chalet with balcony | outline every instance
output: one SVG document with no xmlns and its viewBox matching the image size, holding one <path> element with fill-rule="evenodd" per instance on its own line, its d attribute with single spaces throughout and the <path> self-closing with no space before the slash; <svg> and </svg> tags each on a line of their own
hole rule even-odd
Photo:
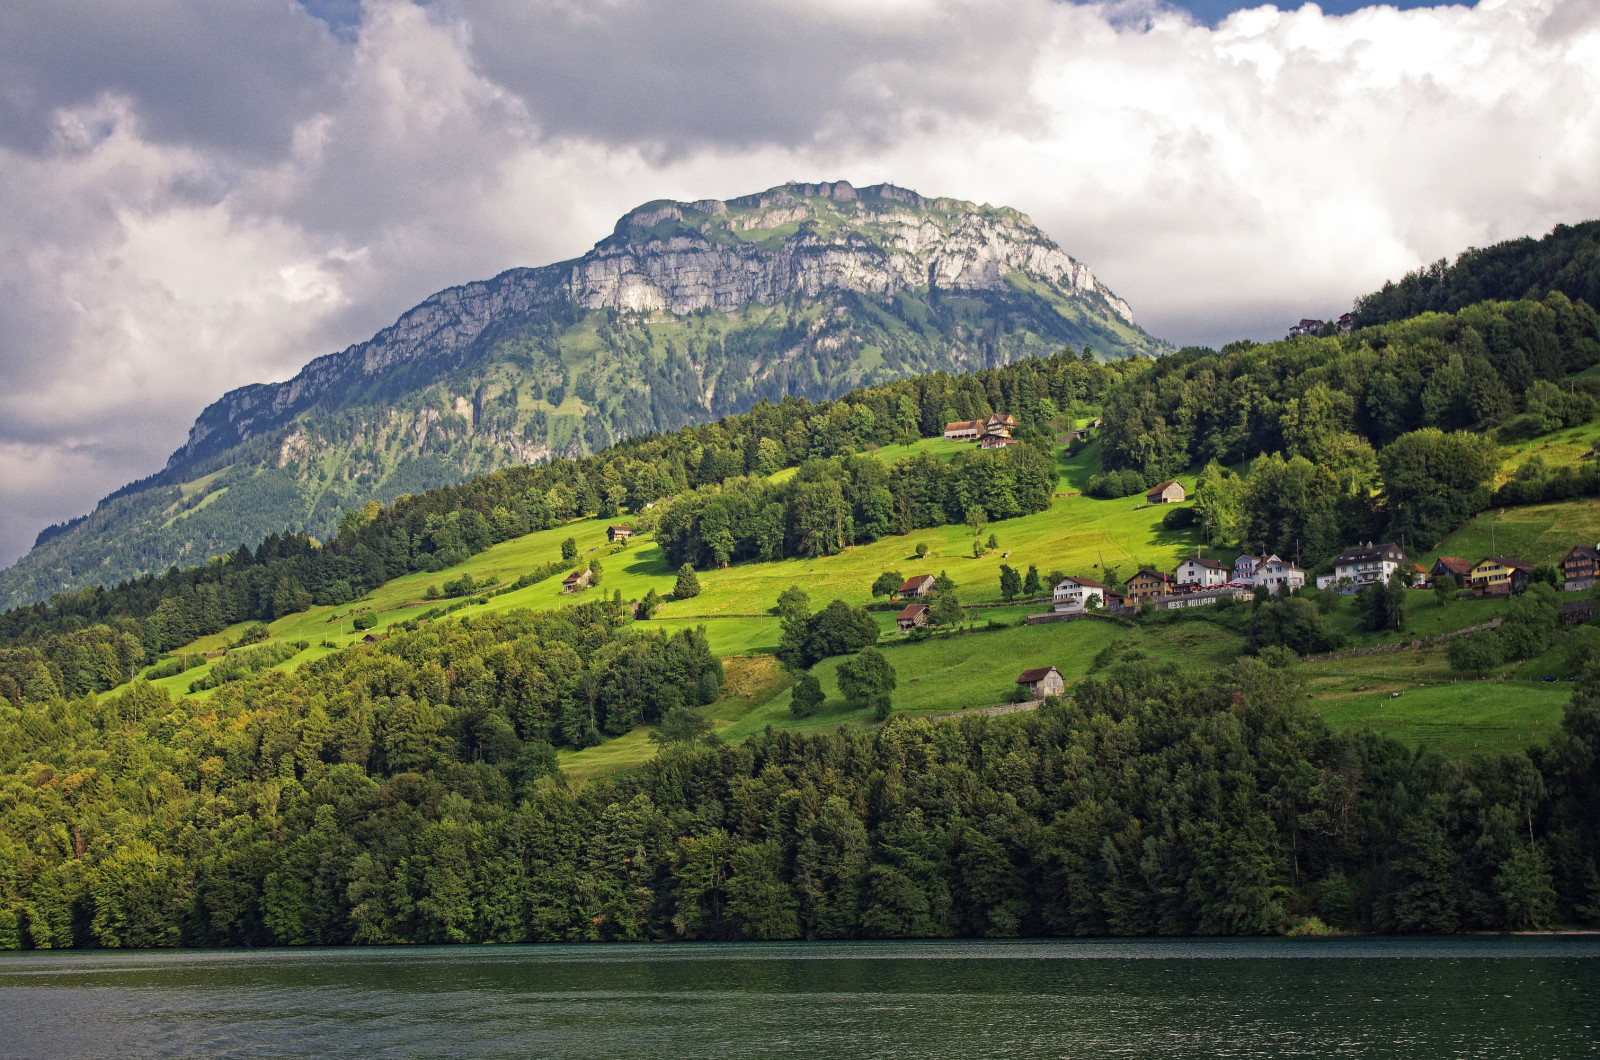
<svg viewBox="0 0 1600 1060">
<path fill-rule="evenodd" d="M 1353 592 L 1367 585 L 1387 582 L 1396 571 L 1410 565 L 1410 560 L 1398 545 L 1391 543 L 1374 544 L 1370 542 L 1365 545 L 1347 549 L 1334 558 L 1334 573 L 1318 578 L 1318 588 L 1333 588 L 1347 592 Z"/>
<path fill-rule="evenodd" d="M 1100 583 L 1084 578 L 1067 577 L 1055 586 L 1053 592 L 1053 610 L 1058 613 L 1081 613 L 1090 609 L 1091 601 L 1103 608 L 1108 590 Z"/>
<path fill-rule="evenodd" d="M 1507 595 L 1523 592 L 1533 569 L 1532 565 L 1524 561 L 1504 556 L 1491 556 L 1483 559 L 1473 566 L 1468 578 L 1468 584 L 1475 595 Z"/>
<path fill-rule="evenodd" d="M 1593 588 L 1600 573 L 1600 546 L 1578 545 L 1568 552 L 1559 563 L 1563 578 L 1563 588 L 1568 591 L 1585 591 Z"/>
<path fill-rule="evenodd" d="M 1142 567 L 1127 583 L 1128 594 L 1135 603 L 1142 604 L 1147 601 L 1160 599 L 1171 594 L 1175 590 L 1177 583 L 1173 574 Z"/>
</svg>

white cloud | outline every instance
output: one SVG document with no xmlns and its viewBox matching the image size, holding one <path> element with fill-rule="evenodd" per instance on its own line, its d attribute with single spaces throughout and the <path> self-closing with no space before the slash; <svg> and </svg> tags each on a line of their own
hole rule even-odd
<svg viewBox="0 0 1600 1060">
<path fill-rule="evenodd" d="M 148 9 L 157 29 L 94 21 L 94 5 L 23 2 L 0 10 L 0 83 L 0 424 L 0 561 L 22 550 L 40 524 L 84 512 L 102 493 L 159 467 L 201 407 L 234 385 L 287 376 L 312 357 L 361 339 L 440 286 L 580 254 L 628 208 L 650 198 L 732 196 L 793 179 L 891 180 L 925 192 L 1019 206 L 1126 298 L 1153 333 L 1182 342 L 1272 336 L 1298 316 L 1339 311 L 1356 295 L 1427 259 L 1599 214 L 1600 15 L 1591 0 L 1484 0 L 1476 6 L 1324 16 L 1316 7 L 1240 11 L 1212 30 L 1152 0 L 1085 5 L 1034 0 L 885 0 L 881 3 L 597 0 L 367 0 L 357 27 L 343 3 L 338 36 L 286 0 L 242 0 L 232 17 L 188 0 L 163 0 Z"/>
</svg>

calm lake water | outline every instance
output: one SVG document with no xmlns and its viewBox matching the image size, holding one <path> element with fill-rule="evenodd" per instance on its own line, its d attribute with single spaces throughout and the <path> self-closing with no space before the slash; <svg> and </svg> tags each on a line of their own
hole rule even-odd
<svg viewBox="0 0 1600 1060">
<path fill-rule="evenodd" d="M 745 1056 L 958 1058 L 1239 1057 L 1600 1057 L 1600 938 L 1426 940 L 1072 941 L 498 947 L 176 952 L 73 952 L 0 955 L 0 1055 L 10 1060 L 39 1058 L 294 1057 L 736 1058 Z"/>
</svg>

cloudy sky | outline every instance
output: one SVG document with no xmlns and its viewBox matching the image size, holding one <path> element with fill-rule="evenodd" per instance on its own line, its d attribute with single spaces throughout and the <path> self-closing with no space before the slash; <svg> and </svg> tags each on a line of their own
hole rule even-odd
<svg viewBox="0 0 1600 1060">
<path fill-rule="evenodd" d="M 1460 249 L 1600 215 L 1600 4 L 1592 0 L 1486 0 L 1453 6 L 1365 6 L 1350 0 L 1283 10 L 1214 0 L 672 0 L 6 0 L 0 7 L 0 564 L 15 559 L 42 525 L 86 511 L 107 491 L 158 469 L 204 405 L 235 385 L 289 377 L 308 359 L 364 338 L 439 287 L 581 254 L 629 207 L 653 198 L 729 197 L 794 179 L 881 182 L 1021 208 L 1122 295 L 1151 332 L 1179 343 L 1278 337 L 1299 316 L 1337 313 L 1385 278 Z"/>
</svg>

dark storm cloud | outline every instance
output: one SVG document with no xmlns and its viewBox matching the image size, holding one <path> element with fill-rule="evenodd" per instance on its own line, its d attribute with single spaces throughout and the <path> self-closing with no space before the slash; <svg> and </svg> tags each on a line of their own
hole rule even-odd
<svg viewBox="0 0 1600 1060">
<path fill-rule="evenodd" d="M 59 109 L 84 106 L 107 94 L 133 99 L 147 136 L 159 141 L 203 145 L 259 159 L 282 151 L 295 124 L 329 97 L 338 46 L 326 25 L 289 0 L 8 0 L 0 6 L 0 140 L 12 147 L 38 152 L 48 146 Z"/>
<path fill-rule="evenodd" d="M 483 73 L 521 96 L 546 132 L 678 150 L 706 145 L 802 144 L 824 136 L 880 142 L 903 132 L 919 115 L 984 119 L 1014 114 L 1026 96 L 1028 78 L 1048 12 L 1039 4 L 959 3 L 924 4 L 821 0 L 811 3 L 764 3 L 751 0 L 596 0 L 459 0 L 454 4 L 471 26 L 470 49 Z"/>
</svg>

